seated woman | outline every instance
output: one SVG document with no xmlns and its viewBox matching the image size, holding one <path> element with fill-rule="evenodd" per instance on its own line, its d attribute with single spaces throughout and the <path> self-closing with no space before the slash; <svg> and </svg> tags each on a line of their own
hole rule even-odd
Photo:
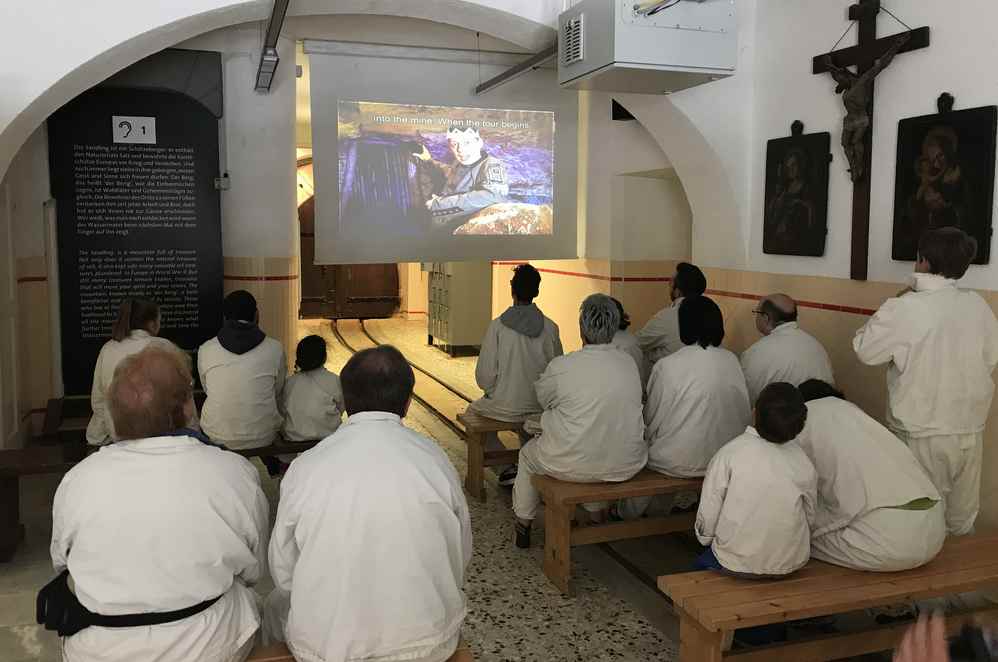
<svg viewBox="0 0 998 662">
<path fill-rule="evenodd" d="M 99 354 L 94 373 L 91 397 L 91 405 L 93 413 L 86 431 L 87 442 L 91 445 L 103 445 L 111 442 L 114 437 L 113 425 L 107 411 L 106 393 L 118 364 L 126 357 L 138 352 L 150 344 L 171 345 L 168 340 L 157 338 L 161 325 L 160 309 L 156 303 L 145 299 L 127 298 L 121 303 L 117 319 L 112 329 L 112 337 L 102 348 Z"/>
<path fill-rule="evenodd" d="M 344 398 L 339 377 L 326 369 L 327 347 L 324 339 L 317 335 L 310 335 L 300 340 L 296 352 L 296 373 L 289 378 L 284 386 L 282 407 L 284 415 L 283 437 L 289 441 L 300 441 L 321 440 L 334 433 L 340 426 L 344 409 Z"/>
<path fill-rule="evenodd" d="M 537 474 L 551 476 L 560 480 L 583 482 L 616 482 L 628 480 L 643 468 L 647 460 L 647 445 L 643 438 L 644 426 L 641 415 L 642 392 L 639 375 L 632 359 L 611 344 L 620 322 L 618 308 L 610 297 L 595 293 L 584 300 L 580 313 L 580 330 L 584 345 L 581 350 L 553 359 L 535 384 L 538 401 L 544 409 L 541 420 L 542 433 L 522 447 L 519 457 L 519 470 L 513 487 L 513 507 L 516 518 L 516 545 L 524 549 L 530 545 L 530 528 L 540 503 L 540 494 L 530 479 Z M 604 507 L 600 504 L 586 504 L 587 511 L 598 512 Z"/>
<path fill-rule="evenodd" d="M 931 561 L 940 552 L 946 537 L 945 511 L 939 493 L 911 450 L 890 431 L 846 399 L 843 394 L 825 381 L 809 380 L 800 386 L 808 410 L 807 423 L 797 442 L 814 464 L 819 476 L 818 501 L 811 543 L 813 558 L 859 570 L 890 572 L 915 568 Z"/>
<path fill-rule="evenodd" d="M 190 360 L 177 349 L 150 346 L 122 361 L 108 389 L 108 403 L 118 441 L 87 457 L 64 476 L 54 499 L 51 556 L 59 578 L 40 594 L 46 625 L 63 633 L 63 656 L 69 662 L 129 662 L 137 660 L 239 662 L 247 658 L 260 622 L 256 598 L 249 586 L 261 578 L 266 562 L 269 505 L 260 485 L 259 474 L 248 460 L 203 442 L 199 436 L 184 428 L 194 408 Z M 60 605 L 75 616 L 71 629 L 57 611 Z M 67 570 L 76 590 L 66 589 Z"/>
<path fill-rule="evenodd" d="M 711 460 L 720 448 L 743 432 L 751 422 L 751 411 L 745 379 L 737 357 L 721 345 L 725 334 L 723 316 L 717 304 L 705 296 L 684 299 L 678 310 L 680 337 L 685 346 L 657 362 L 652 370 L 644 412 L 647 439 L 650 446 L 648 468 L 673 477 L 690 478 L 703 476 Z M 640 497 L 619 503 L 619 515 L 626 520 L 640 517 L 654 500 L 650 497 Z M 677 495 L 677 505 L 691 507 L 697 497 L 693 495 Z M 672 504 L 671 497 L 657 499 L 654 510 L 667 510 Z"/>
</svg>

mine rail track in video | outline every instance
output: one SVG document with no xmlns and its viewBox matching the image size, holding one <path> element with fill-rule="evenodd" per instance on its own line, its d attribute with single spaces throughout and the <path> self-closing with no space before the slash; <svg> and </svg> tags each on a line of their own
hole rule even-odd
<svg viewBox="0 0 998 662">
<path fill-rule="evenodd" d="M 456 416 L 474 399 L 425 368 L 406 358 L 416 373 L 416 388 L 412 397 L 460 438 L 464 439 L 466 435 L 463 429 L 456 424 Z M 343 347 L 352 353 L 371 347 L 384 344 L 372 336 L 366 327 L 363 320 L 333 320 L 331 324 L 332 332 Z M 608 543 L 601 543 L 597 546 L 630 574 L 643 584 L 651 589 L 667 603 L 672 602 L 658 590 L 656 578 L 643 571 L 629 559 L 615 549 Z M 352 342 L 346 338 L 344 332 L 351 337 Z M 356 331 L 351 327 L 355 325 L 360 328 Z"/>
</svg>

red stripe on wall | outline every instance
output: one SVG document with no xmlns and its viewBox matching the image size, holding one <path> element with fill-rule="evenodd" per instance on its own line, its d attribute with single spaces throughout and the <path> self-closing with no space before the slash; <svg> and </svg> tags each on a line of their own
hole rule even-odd
<svg viewBox="0 0 998 662">
<path fill-rule="evenodd" d="M 223 275 L 224 280 L 255 282 L 293 281 L 298 279 L 300 275 L 277 276 L 245 276 Z"/>
<path fill-rule="evenodd" d="M 871 316 L 877 311 L 874 309 L 863 308 L 826 303 L 802 300 L 796 302 L 799 308 L 808 308 L 826 310 L 860 315 Z M 707 289 L 706 293 L 710 295 L 758 301 L 762 299 L 763 295 Z"/>
<path fill-rule="evenodd" d="M 19 284 L 31 282 L 47 282 L 47 276 L 28 276 L 26 277 L 21 277 L 16 279 L 16 282 Z"/>
<path fill-rule="evenodd" d="M 538 268 L 539 272 L 575 277 L 579 277 L 614 282 L 670 282 L 673 278 L 656 276 L 642 277 L 617 277 L 557 270 L 542 268 Z M 859 315 L 871 316 L 877 311 L 873 309 L 810 301 L 798 301 L 796 305 L 800 308 L 808 308 L 833 311 Z M 762 299 L 763 295 L 749 293 L 707 289 L 706 293 L 710 295 L 757 301 Z M 501 266 L 509 266 L 526 264 L 526 261 L 494 261 L 492 265 Z"/>
<path fill-rule="evenodd" d="M 536 268 L 539 272 L 598 280 L 612 282 L 670 282 L 673 278 L 666 276 L 632 277 L 614 276 L 610 276 L 599 274 L 591 274 L 543 268 Z M 495 266 L 516 266 L 529 263 L 525 261 L 497 261 L 492 263 Z"/>
</svg>

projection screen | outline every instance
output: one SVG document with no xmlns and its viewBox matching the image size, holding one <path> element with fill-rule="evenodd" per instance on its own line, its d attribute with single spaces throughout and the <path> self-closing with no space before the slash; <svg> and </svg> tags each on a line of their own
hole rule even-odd
<svg viewBox="0 0 998 662">
<path fill-rule="evenodd" d="M 305 45 L 309 60 L 316 212 L 316 264 L 337 264 L 407 261 L 449 261 L 495 259 L 548 259 L 576 257 L 576 208 L 578 93 L 559 89 L 554 70 L 536 70 L 481 97 L 473 95 L 474 86 L 508 67 L 495 61 L 521 59 L 493 54 L 480 70 L 474 53 L 436 49 L 405 49 L 307 41 Z"/>
</svg>

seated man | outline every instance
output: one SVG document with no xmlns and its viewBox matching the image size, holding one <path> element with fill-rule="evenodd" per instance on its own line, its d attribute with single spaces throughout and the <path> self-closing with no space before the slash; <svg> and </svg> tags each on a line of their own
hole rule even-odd
<svg viewBox="0 0 998 662">
<path fill-rule="evenodd" d="M 893 572 L 916 568 L 932 560 L 942 548 L 946 535 L 945 515 L 939 494 L 911 451 L 889 431 L 856 406 L 846 401 L 843 394 L 827 383 L 810 379 L 799 387 L 808 408 L 807 423 L 797 442 L 814 464 L 818 474 L 818 502 L 812 534 L 812 557 L 857 570 Z"/>
<path fill-rule="evenodd" d="M 248 460 L 205 443 L 196 432 L 183 429 L 194 411 L 190 359 L 178 350 L 151 345 L 121 361 L 106 395 L 118 440 L 91 455 L 65 474 L 54 499 L 51 555 L 56 571 L 68 570 L 76 592 L 62 591 L 62 601 L 77 600 L 101 621 L 62 640 L 65 661 L 126 662 L 145 660 L 185 662 L 196 659 L 240 662 L 248 656 L 259 622 L 256 596 L 248 586 L 259 580 L 265 569 L 268 531 L 268 504 L 256 470 Z M 44 600 L 55 609 L 59 599 Z M 42 592 L 50 596 L 54 582 Z"/>
<path fill-rule="evenodd" d="M 582 349 L 552 361 L 536 383 L 537 397 L 544 409 L 541 421 L 543 432 L 520 450 L 520 471 L 516 478 L 513 491 L 513 506 L 516 517 L 516 546 L 529 548 L 531 523 L 535 518 L 541 497 L 530 479 L 536 474 L 548 475 L 561 480 L 584 482 L 617 482 L 629 479 L 646 465 L 648 446 L 643 437 L 642 392 L 639 376 L 632 359 L 611 344 L 620 322 L 617 306 L 609 296 L 595 293 L 584 300 L 580 314 L 580 330 L 584 345 Z"/>
<path fill-rule="evenodd" d="M 799 328 L 797 306 L 793 299 L 783 294 L 773 294 L 761 300 L 757 309 L 752 312 L 756 315 L 756 328 L 764 336 L 742 353 L 741 362 L 747 384 L 750 400 L 753 405 L 763 389 L 770 383 L 785 382 L 798 386 L 809 379 L 817 379 L 834 384 L 834 379 L 831 365 L 827 352 L 817 339 Z"/>
<path fill-rule="evenodd" d="M 400 351 L 387 345 L 358 352 L 348 361 L 340 376 L 348 419 L 335 433 L 294 461 L 282 482 L 280 500 L 270 548 L 270 569 L 276 587 L 267 601 L 265 631 L 271 639 L 286 640 L 296 659 L 313 661 L 398 660 L 445 662 L 456 650 L 468 606 L 462 588 L 472 549 L 470 521 L 461 481 L 447 457 L 434 441 L 402 425 L 412 399 L 415 375 Z"/>
<path fill-rule="evenodd" d="M 990 411 L 995 387 L 992 375 L 998 361 L 998 322 L 991 307 L 977 292 L 957 286 L 977 252 L 977 241 L 958 228 L 946 227 L 929 231 L 920 239 L 912 289 L 887 300 L 854 338 L 853 345 L 859 360 L 866 365 L 887 364 L 888 426 L 911 450 L 928 473 L 944 501 L 948 531 L 952 536 L 972 533 L 980 507 L 984 428 Z"/>
<path fill-rule="evenodd" d="M 469 410 L 486 417 L 506 422 L 520 422 L 541 411 L 533 385 L 552 359 L 563 354 L 558 326 L 544 315 L 532 301 L 538 295 L 541 277 L 538 271 L 528 263 L 516 267 L 510 283 L 513 303 L 501 316 L 490 323 L 483 340 L 476 368 L 476 381 L 486 395 L 469 405 Z M 512 485 L 516 474 L 516 466 L 498 469 L 500 485 Z M 487 450 L 503 450 L 495 434 L 488 437 Z"/>
<path fill-rule="evenodd" d="M 817 476 L 814 467 L 797 444 L 791 443 L 803 430 L 808 412 L 800 392 L 791 384 L 779 382 L 767 386 L 759 397 L 755 410 L 755 425 L 727 444 L 715 455 L 707 470 L 694 532 L 700 542 L 708 548 L 696 563 L 699 569 L 711 569 L 746 577 L 773 577 L 791 574 L 805 565 L 810 557 L 810 525 L 813 520 L 816 500 Z"/>
<path fill-rule="evenodd" d="M 201 429 L 215 442 L 235 450 L 258 448 L 270 445 L 278 435 L 284 421 L 278 408 L 287 373 L 287 364 L 284 351 L 279 341 L 267 337 L 258 325 L 259 315 L 255 298 L 248 292 L 240 290 L 230 293 L 223 302 L 224 324 L 217 337 L 206 342 L 198 349 L 198 369 L 206 397 L 202 412 Z"/>
<path fill-rule="evenodd" d="M 637 335 L 638 341 L 645 355 L 649 370 L 662 358 L 682 349 L 684 345 L 680 337 L 678 318 L 678 309 L 684 299 L 703 295 L 707 285 L 706 277 L 700 269 L 694 265 L 683 262 L 678 264 L 671 282 L 670 294 L 671 304 L 652 317 Z"/>
</svg>

